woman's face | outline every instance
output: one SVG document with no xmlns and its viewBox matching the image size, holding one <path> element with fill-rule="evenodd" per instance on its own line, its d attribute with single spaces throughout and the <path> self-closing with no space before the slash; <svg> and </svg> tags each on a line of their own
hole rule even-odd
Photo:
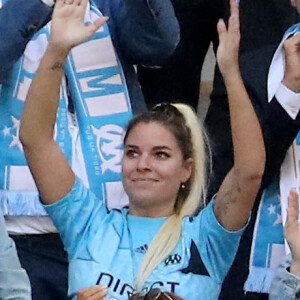
<svg viewBox="0 0 300 300">
<path fill-rule="evenodd" d="M 188 180 L 191 176 L 192 164 L 192 159 L 184 160 L 182 153 L 173 134 L 164 126 L 156 122 L 149 123 L 139 123 L 132 129 L 127 138 L 125 146 L 123 161 L 123 183 L 130 200 L 130 213 L 134 215 L 153 217 L 169 216 L 173 213 L 175 203 L 180 184 Z"/>
</svg>

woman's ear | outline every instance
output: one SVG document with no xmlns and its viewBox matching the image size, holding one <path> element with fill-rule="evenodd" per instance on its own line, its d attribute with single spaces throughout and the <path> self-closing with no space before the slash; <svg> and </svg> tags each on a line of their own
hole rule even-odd
<svg viewBox="0 0 300 300">
<path fill-rule="evenodd" d="M 181 182 L 184 183 L 189 180 L 192 174 L 193 164 L 193 159 L 191 158 L 188 159 L 183 162 L 183 168 L 181 178 Z"/>
</svg>

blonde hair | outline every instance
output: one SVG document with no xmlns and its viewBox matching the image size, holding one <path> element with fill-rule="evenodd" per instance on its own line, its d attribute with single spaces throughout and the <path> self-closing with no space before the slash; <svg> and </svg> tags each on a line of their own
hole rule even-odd
<svg viewBox="0 0 300 300">
<path fill-rule="evenodd" d="M 155 116 L 148 116 L 156 113 L 157 109 L 152 112 L 144 113 L 129 125 L 130 130 L 136 125 L 141 122 L 146 122 L 157 121 L 169 128 L 168 117 L 173 114 L 172 110 L 175 107 L 183 125 L 189 133 L 189 137 L 192 150 L 190 154 L 193 160 L 192 177 L 188 180 L 186 189 L 188 192 L 183 191 L 185 194 L 183 198 L 179 196 L 177 200 L 180 204 L 175 206 L 175 213 L 169 217 L 151 243 L 140 266 L 136 279 L 135 286 L 137 291 L 141 291 L 147 279 L 153 271 L 175 248 L 181 236 L 181 226 L 183 218 L 187 216 L 192 216 L 196 214 L 201 207 L 205 204 L 206 194 L 206 142 L 206 137 L 203 129 L 194 111 L 188 106 L 184 104 L 162 104 L 167 112 L 168 118 L 162 117 L 163 121 L 157 120 Z M 171 117 L 173 124 L 175 119 L 179 119 L 175 112 L 175 117 Z M 184 147 L 181 141 L 177 141 L 180 148 Z M 174 136 L 178 139 L 177 134 L 173 132 Z M 183 153 L 184 159 L 188 158 Z M 125 141 L 128 134 L 125 137 Z"/>
</svg>

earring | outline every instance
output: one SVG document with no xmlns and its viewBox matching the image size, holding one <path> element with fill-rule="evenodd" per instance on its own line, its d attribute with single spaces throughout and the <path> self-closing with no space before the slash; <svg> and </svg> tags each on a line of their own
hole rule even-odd
<svg viewBox="0 0 300 300">
<path fill-rule="evenodd" d="M 185 186 L 186 187 L 184 183 L 182 183 L 181 186 L 182 191 L 184 188 L 185 190 Z"/>
</svg>

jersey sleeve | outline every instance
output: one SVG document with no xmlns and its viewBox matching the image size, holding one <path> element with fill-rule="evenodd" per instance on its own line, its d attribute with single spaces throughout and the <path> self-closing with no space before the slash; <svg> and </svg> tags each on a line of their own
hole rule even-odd
<svg viewBox="0 0 300 300">
<path fill-rule="evenodd" d="M 102 200 L 98 198 L 87 188 L 83 184 L 79 178 L 76 178 L 74 185 L 69 193 L 59 201 L 50 205 L 44 205 L 47 212 L 53 221 L 59 232 L 70 259 L 75 256 L 77 251 L 85 237 L 87 236 L 93 225 L 93 221 L 96 217 L 99 220 L 104 220 L 108 213 L 107 209 Z M 101 227 L 101 221 L 96 223 Z"/>
<path fill-rule="evenodd" d="M 213 207 L 215 202 L 212 200 L 200 213 L 197 217 L 194 218 L 193 223 L 194 231 L 192 235 L 192 238 L 196 244 L 199 250 L 201 258 L 210 276 L 220 283 L 223 281 L 234 259 L 239 245 L 240 239 L 245 227 L 237 231 L 229 231 L 222 226 L 218 221 L 214 213 Z"/>
</svg>

